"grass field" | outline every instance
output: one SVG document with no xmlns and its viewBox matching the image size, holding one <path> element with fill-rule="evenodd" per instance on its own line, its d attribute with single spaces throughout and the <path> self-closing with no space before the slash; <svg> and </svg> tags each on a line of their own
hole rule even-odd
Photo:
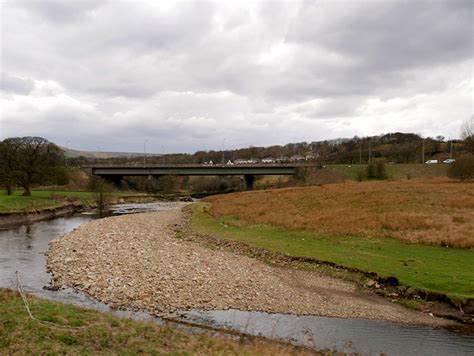
<svg viewBox="0 0 474 356">
<path fill-rule="evenodd" d="M 252 224 L 267 224 L 289 229 L 301 229 L 310 230 L 326 235 L 362 237 L 393 237 L 407 242 L 411 242 L 444 246 L 470 248 L 474 247 L 474 185 L 460 183 L 443 178 L 434 178 L 419 180 L 356 182 L 349 182 L 338 184 L 330 184 L 317 187 L 291 188 L 240 193 L 210 197 L 205 200 L 213 203 L 210 212 L 214 217 L 230 216 Z"/>
<path fill-rule="evenodd" d="M 395 164 L 393 165 L 387 164 L 386 167 L 389 179 L 402 179 L 442 177 L 446 177 L 449 165 L 445 164 L 427 165 L 429 164 Z M 366 164 L 359 165 L 358 163 L 353 165 L 330 165 L 325 169 L 327 169 L 342 173 L 346 179 L 357 180 L 359 170 L 365 171 L 367 166 Z"/>
<path fill-rule="evenodd" d="M 194 212 L 191 227 L 194 231 L 222 238 L 240 241 L 270 250 L 287 254 L 291 256 L 308 257 L 322 261 L 333 262 L 348 267 L 370 272 L 374 272 L 383 277 L 395 276 L 403 285 L 426 291 L 444 294 L 455 300 L 470 298 L 474 298 L 474 271 L 470 267 L 474 260 L 474 251 L 469 249 L 447 248 L 414 244 L 406 244 L 399 240 L 391 238 L 370 238 L 347 236 L 333 236 L 321 234 L 306 230 L 290 230 L 275 226 L 263 224 L 247 224 L 238 219 L 230 217 L 213 218 L 208 212 L 209 205 L 202 203 L 193 206 Z"/>
<path fill-rule="evenodd" d="M 82 191 L 43 190 L 33 190 L 30 197 L 22 196 L 22 190 L 16 190 L 13 194 L 9 196 L 3 191 L 0 194 L 0 213 L 24 213 L 40 211 L 46 209 L 56 208 L 70 203 L 91 204 L 96 200 L 97 193 Z M 127 194 L 119 193 L 110 193 L 110 196 L 115 197 L 125 196 Z"/>
<path fill-rule="evenodd" d="M 69 203 L 92 203 L 95 198 L 95 194 L 91 192 L 77 191 L 58 191 L 36 190 L 32 191 L 31 196 L 22 196 L 22 190 L 18 190 L 8 197 L 4 191 L 0 195 L 0 213 L 25 213 L 39 211 L 46 209 L 61 207 L 62 206 Z"/>
<path fill-rule="evenodd" d="M 131 355 L 144 354 L 148 355 L 177 354 L 181 355 L 192 354 L 253 354 L 269 355 L 306 354 L 302 351 L 286 346 L 260 340 L 248 341 L 244 343 L 212 337 L 205 334 L 188 334 L 169 327 L 162 327 L 154 324 L 134 321 L 91 310 L 60 303 L 46 301 L 38 298 L 28 297 L 31 310 L 36 318 L 56 325 L 46 325 L 30 318 L 19 295 L 7 289 L 0 289 L 0 354 L 9 355 L 23 355 L 28 354 L 55 355 L 59 354 L 76 355 Z"/>
<path fill-rule="evenodd" d="M 327 186 L 250 192 L 210 197 L 206 199 L 207 203 L 195 206 L 191 228 L 198 232 L 222 238 L 235 240 L 294 256 L 309 257 L 317 260 L 331 262 L 369 272 L 374 272 L 383 277 L 394 276 L 405 286 L 429 292 L 444 294 L 455 300 L 474 298 L 474 271 L 471 267 L 474 260 L 474 185 L 457 183 L 444 179 L 415 180 L 332 184 Z"/>
<path fill-rule="evenodd" d="M 210 207 L 204 203 L 193 206 L 194 212 L 191 227 L 194 231 L 226 239 L 235 240 L 292 256 L 307 257 L 369 272 L 374 272 L 383 277 L 395 276 L 402 285 L 429 292 L 434 292 L 447 295 L 454 300 L 469 298 L 474 298 L 474 272 L 470 267 L 474 259 L 474 251 L 468 249 L 448 248 L 415 244 L 406 244 L 399 240 L 391 238 L 368 238 L 348 236 L 332 236 L 321 234 L 306 230 L 290 230 L 275 226 L 263 224 L 247 224 L 237 219 L 230 217 L 213 218 L 206 210 Z"/>
<path fill-rule="evenodd" d="M 367 164 L 358 165 L 360 164 L 346 165 L 341 164 L 337 165 L 329 165 L 324 168 L 318 168 L 311 172 L 309 182 L 304 182 L 294 181 L 293 177 L 289 176 L 269 176 L 257 177 L 254 189 L 259 190 L 273 188 L 279 188 L 292 186 L 329 184 L 342 182 L 345 180 L 354 181 L 358 181 L 360 176 L 360 172 L 365 173 L 367 169 Z M 386 164 L 387 178 L 392 179 L 403 180 L 423 178 L 434 178 L 447 177 L 447 171 L 450 165 L 444 164 L 431 165 L 423 164 L 396 164 L 392 165 Z"/>
</svg>

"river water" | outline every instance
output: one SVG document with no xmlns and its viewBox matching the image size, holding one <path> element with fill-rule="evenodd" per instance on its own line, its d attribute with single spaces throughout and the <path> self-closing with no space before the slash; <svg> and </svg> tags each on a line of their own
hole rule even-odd
<svg viewBox="0 0 474 356">
<path fill-rule="evenodd" d="M 451 331 L 423 326 L 410 326 L 388 322 L 349 318 L 333 318 L 310 316 L 301 316 L 255 312 L 245 312 L 236 310 L 214 311 L 192 310 L 175 313 L 178 319 L 208 326 L 231 329 L 254 335 L 258 335 L 286 340 L 298 345 L 303 345 L 319 349 L 331 349 L 343 352 L 371 355 L 474 355 L 474 336 Z M 70 289 L 52 291 L 42 288 L 49 285 L 50 276 L 45 267 L 49 241 L 72 230 L 82 224 L 100 217 L 97 211 L 0 230 L 0 287 L 17 288 L 16 271 L 25 291 L 40 297 L 109 312 L 136 319 L 149 320 L 162 323 L 159 319 L 142 312 L 112 310 L 104 304 Z M 175 209 L 177 205 L 173 203 L 150 203 L 148 204 L 123 204 L 112 207 L 104 215 L 116 215 L 141 212 Z"/>
</svg>

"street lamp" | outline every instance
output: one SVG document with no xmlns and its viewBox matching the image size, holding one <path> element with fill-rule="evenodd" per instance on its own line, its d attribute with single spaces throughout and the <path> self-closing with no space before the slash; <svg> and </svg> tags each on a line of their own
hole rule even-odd
<svg viewBox="0 0 474 356">
<path fill-rule="evenodd" d="M 225 163 L 225 144 L 226 140 L 224 137 L 223 142 L 222 158 L 222 165 L 226 164 Z"/>
<path fill-rule="evenodd" d="M 145 139 L 144 142 L 144 166 L 146 166 L 146 144 L 148 140 L 149 139 Z"/>
</svg>

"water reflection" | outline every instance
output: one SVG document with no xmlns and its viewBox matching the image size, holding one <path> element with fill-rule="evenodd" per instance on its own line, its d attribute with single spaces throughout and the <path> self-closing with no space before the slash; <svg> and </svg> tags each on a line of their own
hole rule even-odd
<svg viewBox="0 0 474 356">
<path fill-rule="evenodd" d="M 290 340 L 295 343 L 318 349 L 331 349 L 350 354 L 357 353 L 375 355 L 385 354 L 392 355 L 474 355 L 474 340 L 472 336 L 459 334 L 446 330 L 436 330 L 425 326 L 402 325 L 389 322 L 350 318 L 336 318 L 305 316 L 299 316 L 284 314 L 272 314 L 260 312 L 251 312 L 235 310 L 203 311 L 199 309 L 189 311 L 181 311 L 177 314 L 185 320 L 216 327 L 230 328 L 255 335 Z"/>
</svg>

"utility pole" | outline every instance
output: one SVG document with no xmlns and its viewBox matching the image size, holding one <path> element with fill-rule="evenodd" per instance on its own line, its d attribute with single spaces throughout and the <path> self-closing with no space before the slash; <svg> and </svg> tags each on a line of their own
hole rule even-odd
<svg viewBox="0 0 474 356">
<path fill-rule="evenodd" d="M 422 162 L 420 163 L 424 163 L 425 161 L 425 139 L 423 139 L 422 144 Z"/>
<path fill-rule="evenodd" d="M 368 163 L 370 164 L 372 159 L 371 146 L 371 141 L 369 138 L 369 150 Z"/>
<path fill-rule="evenodd" d="M 452 138 L 450 141 L 450 156 L 449 156 L 451 160 L 452 156 L 453 146 Z"/>
<path fill-rule="evenodd" d="M 68 139 L 66 142 L 66 147 L 65 160 L 65 164 L 67 168 L 68 166 L 68 146 L 70 142 Z"/>
<path fill-rule="evenodd" d="M 224 137 L 223 142 L 222 157 L 222 164 L 224 167 L 225 161 L 225 143 L 226 139 Z"/>
<path fill-rule="evenodd" d="M 362 164 L 362 142 L 360 142 L 359 149 L 359 164 Z"/>
</svg>

